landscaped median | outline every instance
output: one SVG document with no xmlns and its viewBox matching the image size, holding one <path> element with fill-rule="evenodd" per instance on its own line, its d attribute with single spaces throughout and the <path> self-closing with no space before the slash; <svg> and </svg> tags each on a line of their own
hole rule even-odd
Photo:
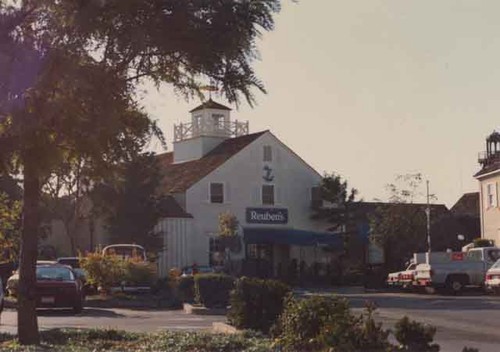
<svg viewBox="0 0 500 352">
<path fill-rule="evenodd" d="M 230 352 L 239 351 L 266 352 L 271 351 L 271 340 L 255 334 L 230 335 L 207 333 L 165 332 L 150 334 L 131 333 L 113 330 L 93 330 L 55 329 L 41 332 L 41 345 L 36 347 L 32 346 L 20 346 L 16 338 L 6 334 L 0 334 L 0 351 L 53 351 L 57 352 L 68 351 L 78 352 L 125 351 L 157 351 L 180 352 Z"/>
</svg>

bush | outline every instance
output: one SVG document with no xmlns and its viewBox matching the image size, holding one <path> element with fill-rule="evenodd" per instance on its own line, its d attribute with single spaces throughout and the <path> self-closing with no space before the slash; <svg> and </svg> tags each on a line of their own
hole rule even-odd
<svg viewBox="0 0 500 352">
<path fill-rule="evenodd" d="M 200 274 L 194 276 L 195 295 L 196 302 L 203 305 L 208 308 L 215 308 L 228 307 L 230 292 L 234 285 L 234 279 L 228 275 L 222 274 Z"/>
<path fill-rule="evenodd" d="M 410 321 L 409 318 L 405 316 L 396 323 L 395 328 L 395 336 L 398 341 L 406 351 L 417 352 L 436 352 L 440 350 L 439 344 L 432 344 L 436 332 L 436 328 L 432 326 L 419 323 L 415 321 Z"/>
<path fill-rule="evenodd" d="M 125 259 L 119 256 L 111 255 L 104 255 L 98 252 L 94 252 L 80 258 L 81 266 L 87 274 L 87 282 L 92 285 L 98 286 L 107 291 L 112 287 L 120 286 L 124 281 L 126 285 L 137 286 L 150 286 L 157 280 L 156 268 L 154 264 L 148 262 L 144 262 L 133 258 Z"/>
<path fill-rule="evenodd" d="M 152 263 L 140 261 L 136 259 L 132 259 L 125 260 L 123 269 L 124 271 L 123 281 L 133 286 L 150 286 L 154 284 L 157 279 L 157 275 L 156 266 Z"/>
<path fill-rule="evenodd" d="M 287 299 L 285 309 L 273 331 L 276 338 L 275 344 L 287 351 L 329 351 L 333 352 L 340 351 L 344 352 L 365 351 L 380 352 L 389 350 L 391 346 L 388 341 L 389 332 L 382 329 L 382 325 L 375 323 L 373 317 L 374 307 L 369 305 L 365 314 L 360 316 L 355 316 L 351 313 L 347 300 L 334 297 L 315 296 L 306 299 L 298 300 L 291 297 Z"/>
<path fill-rule="evenodd" d="M 187 276 L 185 277 L 179 277 L 176 281 L 175 287 L 176 295 L 181 302 L 186 303 L 193 303 L 195 295 L 194 282 L 194 276 Z"/>
<path fill-rule="evenodd" d="M 86 256 L 80 258 L 80 264 L 87 274 L 87 283 L 100 287 L 106 291 L 113 286 L 117 286 L 125 279 L 124 263 L 122 259 L 116 256 L 103 255 L 98 252 L 90 253 Z"/>
<path fill-rule="evenodd" d="M 228 320 L 234 326 L 241 329 L 249 329 L 258 330 L 268 334 L 271 327 L 275 322 L 283 310 L 284 299 L 290 290 L 288 286 L 278 281 L 272 280 L 266 280 L 243 277 L 236 281 L 235 288 L 231 293 L 230 298 L 231 309 L 228 313 Z"/>
</svg>

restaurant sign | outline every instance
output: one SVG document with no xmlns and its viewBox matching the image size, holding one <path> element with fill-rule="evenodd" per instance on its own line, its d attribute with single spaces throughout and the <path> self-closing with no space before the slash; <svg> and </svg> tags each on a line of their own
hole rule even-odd
<svg viewBox="0 0 500 352">
<path fill-rule="evenodd" d="M 247 223 L 256 224 L 288 224 L 288 209 L 282 208 L 246 208 L 246 219 Z"/>
</svg>

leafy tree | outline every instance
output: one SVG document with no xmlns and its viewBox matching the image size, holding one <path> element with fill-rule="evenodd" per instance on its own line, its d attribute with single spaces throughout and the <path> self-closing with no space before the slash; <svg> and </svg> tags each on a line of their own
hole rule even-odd
<svg viewBox="0 0 500 352">
<path fill-rule="evenodd" d="M 179 92 L 188 96 L 199 94 L 201 86 L 209 79 L 218 84 L 228 100 L 238 102 L 241 95 L 253 103 L 252 86 L 264 91 L 262 84 L 256 77 L 251 66 L 256 53 L 255 40 L 262 30 L 273 29 L 273 13 L 279 10 L 279 0 L 242 1 L 152 0 L 91 0 L 81 1 L 25 0 L 8 7 L 6 0 L 0 3 L 0 168 L 22 172 L 24 191 L 18 319 L 19 340 L 23 344 L 39 343 L 35 305 L 35 268 L 38 230 L 40 226 L 40 195 L 43 181 L 62 164 L 74 158 L 84 160 L 92 170 L 107 171 L 110 164 L 122 162 L 143 148 L 145 143 L 156 129 L 134 100 L 136 83 L 142 78 L 149 78 L 158 84 L 169 83 Z"/>
<path fill-rule="evenodd" d="M 232 261 L 231 256 L 231 252 L 240 252 L 242 249 L 241 239 L 238 235 L 238 229 L 239 223 L 235 215 L 229 212 L 226 212 L 219 214 L 219 234 L 218 238 L 224 251 L 226 261 L 225 263 L 228 268 L 229 272 L 232 273 L 233 269 Z"/>
<path fill-rule="evenodd" d="M 312 218 L 328 221 L 331 225 L 330 230 L 342 234 L 344 241 L 344 250 L 340 255 L 338 264 L 339 274 L 342 280 L 345 269 L 346 263 L 349 259 L 353 259 L 349 266 L 358 264 L 359 259 L 362 259 L 363 255 L 352 255 L 355 253 L 360 254 L 363 250 L 362 246 L 358 238 L 357 222 L 358 218 L 355 205 L 359 202 L 356 199 L 358 192 L 355 188 L 349 188 L 347 181 L 337 174 L 332 173 L 324 175 L 320 185 L 320 193 L 323 204 L 318 207 L 314 207 Z"/>
<path fill-rule="evenodd" d="M 12 200 L 6 193 L 0 192 L 0 252 L 2 255 L 2 260 L 15 260 L 19 251 L 21 224 L 21 202 L 17 200 Z"/>
<path fill-rule="evenodd" d="M 53 220 L 59 220 L 64 224 L 65 233 L 69 240 L 72 255 L 77 255 L 79 249 L 77 245 L 77 231 L 89 222 L 93 215 L 89 198 L 89 194 L 92 189 L 92 171 L 87 168 L 83 160 L 78 158 L 73 158 L 54 171 L 47 180 L 43 182 L 43 194 L 42 198 L 43 216 L 43 221 L 48 222 L 47 227 L 51 229 L 50 222 Z"/>
<path fill-rule="evenodd" d="M 158 189 L 161 185 L 162 177 L 155 157 L 151 152 L 137 156 L 132 160 L 122 165 L 113 173 L 112 177 L 108 177 L 105 182 L 98 184 L 92 192 L 91 197 L 95 205 L 97 212 L 103 215 L 106 222 L 106 226 L 113 241 L 117 243 L 133 243 L 143 245 L 149 254 L 161 250 L 162 238 L 155 233 L 154 228 L 163 212 L 163 197 L 158 193 Z"/>
<path fill-rule="evenodd" d="M 426 221 L 425 204 L 415 204 L 414 201 L 420 197 L 423 179 L 420 173 L 397 176 L 396 182 L 386 186 L 389 193 L 389 203 L 381 203 L 370 217 L 370 221 L 371 235 L 370 240 L 379 245 L 384 249 L 385 259 L 386 266 L 390 269 L 400 269 L 411 256 L 415 252 L 423 251 L 427 250 Z"/>
</svg>

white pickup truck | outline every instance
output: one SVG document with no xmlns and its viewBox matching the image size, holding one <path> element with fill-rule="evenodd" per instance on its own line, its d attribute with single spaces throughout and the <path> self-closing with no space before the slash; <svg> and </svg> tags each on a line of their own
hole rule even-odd
<svg viewBox="0 0 500 352">
<path fill-rule="evenodd" d="M 451 293 L 458 293 L 467 286 L 483 287 L 487 270 L 500 258 L 500 248 L 494 247 L 485 247 L 483 248 L 472 248 L 465 252 L 436 252 L 426 253 L 425 262 L 418 265 L 415 270 L 415 275 L 413 285 L 419 287 L 432 287 L 437 289 L 444 288 Z"/>
</svg>

